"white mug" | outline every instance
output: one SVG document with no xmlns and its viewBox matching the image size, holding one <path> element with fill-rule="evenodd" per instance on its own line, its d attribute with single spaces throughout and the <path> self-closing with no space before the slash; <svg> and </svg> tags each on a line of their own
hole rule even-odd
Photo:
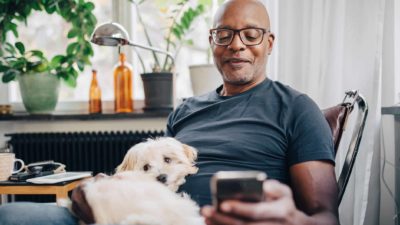
<svg viewBox="0 0 400 225">
<path fill-rule="evenodd" d="M 0 153 L 0 181 L 6 181 L 11 175 L 19 172 L 23 170 L 25 165 L 23 161 L 20 159 L 16 159 L 14 153 Z M 19 162 L 21 165 L 21 167 L 17 170 L 14 171 L 14 168 L 15 162 Z"/>
</svg>

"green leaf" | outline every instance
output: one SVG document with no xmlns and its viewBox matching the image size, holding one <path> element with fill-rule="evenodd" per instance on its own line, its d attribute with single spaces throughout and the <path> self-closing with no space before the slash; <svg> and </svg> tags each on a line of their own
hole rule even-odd
<svg viewBox="0 0 400 225">
<path fill-rule="evenodd" d="M 96 17 L 92 14 L 89 14 L 87 18 L 88 18 L 88 19 L 91 23 L 89 24 L 93 25 L 96 25 L 97 21 Z"/>
<path fill-rule="evenodd" d="M 205 10 L 205 8 L 203 4 L 199 4 L 201 5 L 198 5 L 197 10 L 198 13 L 200 14 L 204 12 Z"/>
<path fill-rule="evenodd" d="M 25 58 L 21 58 L 17 59 L 18 60 L 12 62 L 11 64 L 10 62 L 10 67 L 12 67 L 12 68 L 17 70 L 21 70 L 25 67 L 27 62 Z"/>
<path fill-rule="evenodd" d="M 56 7 L 56 3 L 54 3 L 52 4 L 47 7 L 45 7 L 45 11 L 49 14 L 53 14 L 56 10 L 57 8 Z"/>
<path fill-rule="evenodd" d="M 33 71 L 41 73 L 39 72 L 42 72 L 47 71 L 48 69 L 48 65 L 47 61 L 41 61 L 39 64 L 33 67 Z"/>
<path fill-rule="evenodd" d="M 0 72 L 3 72 L 9 69 L 11 68 L 3 65 L 0 65 Z"/>
<path fill-rule="evenodd" d="M 176 27 L 175 26 L 172 30 L 173 34 L 180 40 L 181 38 L 181 34 L 180 30 Z"/>
<path fill-rule="evenodd" d="M 19 51 L 21 55 L 24 55 L 25 51 L 25 48 L 22 42 L 17 42 L 16 41 L 15 46 Z"/>
<path fill-rule="evenodd" d="M 56 68 L 57 67 L 63 63 L 64 63 L 65 59 L 65 56 L 61 55 L 56 55 L 58 56 L 54 56 L 51 61 L 51 63 L 50 63 L 52 68 Z"/>
<path fill-rule="evenodd" d="M 188 15 L 189 14 L 185 14 L 181 19 L 182 28 L 183 26 L 185 29 L 189 28 L 190 23 L 190 19 Z"/>
<path fill-rule="evenodd" d="M 194 41 L 191 39 L 188 40 L 187 41 L 186 39 L 185 44 L 190 46 L 194 45 Z"/>
<path fill-rule="evenodd" d="M 84 54 L 84 55 L 88 56 L 92 56 L 94 54 L 93 51 L 91 44 L 89 42 L 85 41 L 85 46 L 83 50 Z"/>
<path fill-rule="evenodd" d="M 12 31 L 14 35 L 14 36 L 18 38 L 19 35 L 17 29 L 17 25 L 13 23 L 9 23 L 11 24 L 8 24 L 8 29 Z"/>
<path fill-rule="evenodd" d="M 9 70 L 5 72 L 2 78 L 2 81 L 5 83 L 7 83 L 13 80 L 15 80 L 15 79 L 18 74 L 20 74 L 20 72 L 16 70 Z"/>
<path fill-rule="evenodd" d="M 67 72 L 65 76 L 63 76 L 64 81 L 66 82 L 68 86 L 75 88 L 77 85 L 76 79 L 73 75 L 69 75 Z"/>
<path fill-rule="evenodd" d="M 38 50 L 30 50 L 32 51 L 28 51 L 33 55 L 31 56 L 35 56 L 39 58 L 44 58 L 43 52 Z"/>
<path fill-rule="evenodd" d="M 69 55 L 73 55 L 77 52 L 77 48 L 79 45 L 79 43 L 78 42 L 74 42 L 74 43 L 69 44 L 67 48 L 67 54 Z"/>
<path fill-rule="evenodd" d="M 42 63 L 40 62 L 42 61 L 36 61 L 32 62 L 27 62 L 26 68 L 27 66 L 27 71 L 33 70 L 33 68 Z"/>
<path fill-rule="evenodd" d="M 67 37 L 70 39 L 76 37 L 80 32 L 78 29 L 73 28 L 68 32 Z"/>
<path fill-rule="evenodd" d="M 31 4 L 33 5 L 31 5 L 33 9 L 37 10 L 38 11 L 42 10 L 41 9 L 41 5 L 40 7 L 39 2 L 35 1 L 32 1 Z"/>
<path fill-rule="evenodd" d="M 77 63 L 77 65 L 80 71 L 83 71 L 85 66 L 85 62 L 78 60 Z"/>
<path fill-rule="evenodd" d="M 70 67 L 69 71 L 68 71 L 70 75 L 72 75 L 75 79 L 76 80 L 79 74 L 78 73 L 73 67 Z"/>
<path fill-rule="evenodd" d="M 88 10 L 88 11 L 92 11 L 95 7 L 95 5 L 91 2 L 87 2 L 84 6 L 84 8 Z"/>
</svg>

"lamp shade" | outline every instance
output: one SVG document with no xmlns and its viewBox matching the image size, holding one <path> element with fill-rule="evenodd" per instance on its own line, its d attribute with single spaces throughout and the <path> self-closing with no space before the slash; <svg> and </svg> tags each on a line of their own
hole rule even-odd
<svg viewBox="0 0 400 225">
<path fill-rule="evenodd" d="M 151 46 L 147 46 L 131 42 L 129 38 L 129 34 L 128 33 L 123 26 L 115 22 L 105 23 L 100 25 L 96 27 L 92 35 L 91 40 L 92 43 L 103 46 L 111 46 L 128 45 L 160 53 L 164 54 L 171 59 L 173 66 L 174 64 L 174 57 L 171 53 Z"/>
<path fill-rule="evenodd" d="M 125 29 L 124 27 L 117 23 L 112 22 L 110 23 L 106 23 L 102 24 L 95 28 L 91 38 L 91 42 L 98 45 L 109 46 L 127 45 L 130 41 L 128 33 Z"/>
</svg>

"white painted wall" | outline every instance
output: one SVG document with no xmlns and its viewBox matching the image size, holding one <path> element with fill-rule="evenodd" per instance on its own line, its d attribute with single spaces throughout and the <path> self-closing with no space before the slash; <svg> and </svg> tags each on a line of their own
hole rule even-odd
<svg viewBox="0 0 400 225">
<path fill-rule="evenodd" d="M 0 105 L 4 104 L 8 104 L 9 101 L 8 96 L 8 87 L 5 83 L 4 85 L 0 80 Z"/>
</svg>

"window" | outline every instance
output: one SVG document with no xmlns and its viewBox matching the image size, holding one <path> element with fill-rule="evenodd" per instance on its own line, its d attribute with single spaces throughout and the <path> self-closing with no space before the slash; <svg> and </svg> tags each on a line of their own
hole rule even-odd
<svg viewBox="0 0 400 225">
<path fill-rule="evenodd" d="M 27 49 L 39 49 L 43 51 L 48 59 L 58 54 L 65 54 L 68 41 L 66 37 L 71 24 L 64 21 L 60 15 L 56 14 L 50 15 L 44 12 L 40 12 L 34 11 L 29 17 L 27 26 L 23 23 L 18 23 L 18 29 L 20 40 L 25 44 Z M 67 86 L 62 82 L 59 102 L 78 101 L 88 101 L 89 88 L 91 79 L 91 68 L 98 69 L 98 75 L 100 86 L 102 87 L 103 97 L 104 100 L 111 100 L 113 95 L 112 88 L 107 87 L 111 80 L 114 63 L 111 58 L 114 49 L 108 48 L 100 49 L 94 46 L 94 56 L 91 60 L 92 66 L 87 66 L 83 72 L 79 75 L 76 88 L 71 88 Z M 94 12 L 99 24 L 106 21 L 111 21 L 112 15 L 112 1 L 106 0 L 95 0 L 91 1 L 96 5 Z M 9 88 L 10 93 L 9 98 L 12 103 L 21 102 L 21 98 L 19 92 L 17 82 L 11 82 Z M 9 37 L 14 38 L 11 34 Z"/>
<path fill-rule="evenodd" d="M 187 38 L 193 45 L 183 44 L 176 59 L 176 98 L 181 99 L 192 95 L 191 84 L 189 73 L 189 65 L 213 63 L 208 41 L 208 31 L 211 27 L 212 17 L 222 0 L 212 0 L 211 10 L 207 9 L 204 14 L 195 21 L 195 28 L 188 33 Z M 79 75 L 76 88 L 71 88 L 62 83 L 58 106 L 65 104 L 62 110 L 66 110 L 78 102 L 87 102 L 91 78 L 91 68 L 96 69 L 98 73 L 98 79 L 102 92 L 102 101 L 113 101 L 114 97 L 113 88 L 113 70 L 118 61 L 117 48 L 93 45 L 94 55 L 91 60 L 93 66 L 87 66 L 84 72 Z M 33 12 L 28 21 L 28 27 L 22 23 L 18 25 L 20 37 L 28 49 L 37 48 L 43 50 L 48 58 L 65 52 L 68 40 L 66 36 L 70 26 L 58 14 L 50 15 L 44 12 Z M 98 25 L 106 22 L 115 21 L 121 23 L 131 34 L 131 40 L 144 45 L 148 44 L 143 31 L 136 18 L 134 5 L 126 1 L 91 0 L 96 5 L 94 13 L 97 18 Z M 165 1 L 146 1 L 139 6 L 140 11 L 154 47 L 166 49 L 166 28 L 171 21 L 167 19 L 166 11 L 170 5 Z M 133 99 L 144 99 L 142 84 L 139 74 L 143 72 L 133 47 L 124 47 L 123 50 L 127 55 L 133 70 Z M 271 14 L 273 32 L 277 35 L 277 22 L 278 16 L 271 11 L 277 12 L 278 2 L 271 0 L 264 0 Z M 17 82 L 11 82 L 9 86 L 9 98 L 11 103 L 21 103 Z M 154 62 L 151 52 L 144 50 L 137 49 L 146 65 L 146 69 L 149 73 Z M 274 79 L 276 73 L 271 71 L 277 70 L 277 48 L 270 58 L 268 69 L 268 76 Z M 192 6 L 196 5 L 197 0 L 190 0 L 188 5 Z M 162 60 L 164 56 L 160 55 Z"/>
</svg>

